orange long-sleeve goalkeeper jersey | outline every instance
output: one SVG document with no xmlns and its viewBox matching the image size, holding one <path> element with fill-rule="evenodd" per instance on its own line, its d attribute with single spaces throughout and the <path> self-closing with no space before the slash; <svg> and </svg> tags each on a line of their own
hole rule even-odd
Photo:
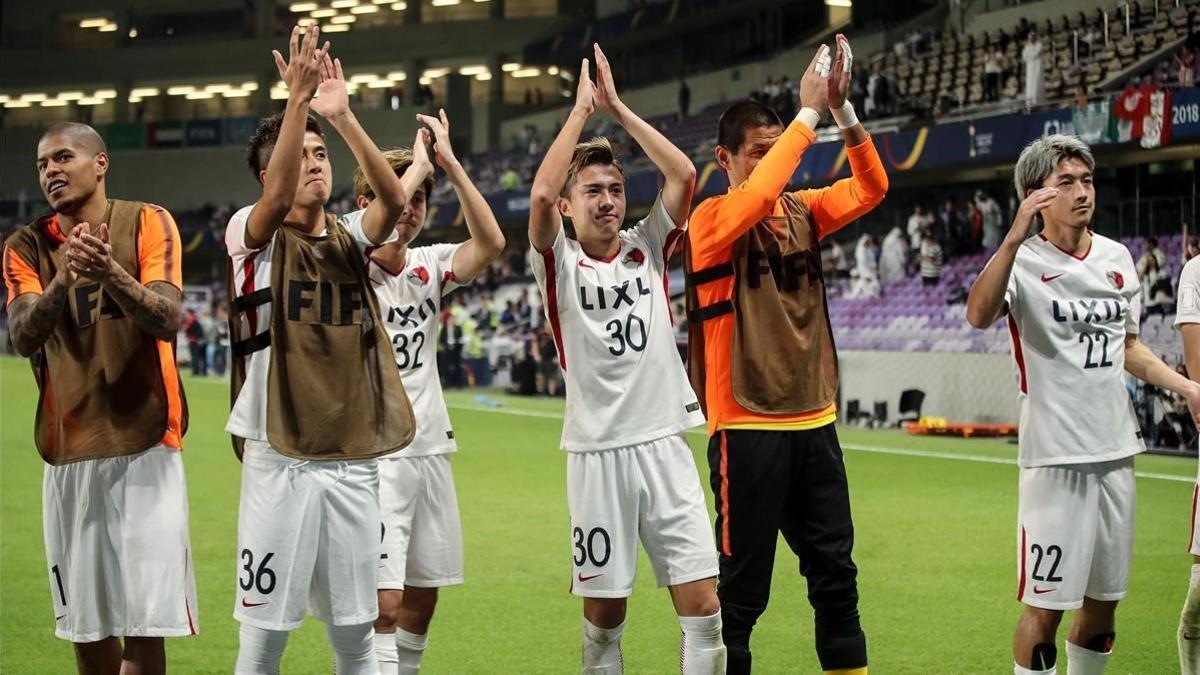
<svg viewBox="0 0 1200 675">
<path fill-rule="evenodd" d="M 783 214 L 779 200 L 804 152 L 814 142 L 814 133 L 801 122 L 792 122 L 746 180 L 723 195 L 707 199 L 696 208 L 690 218 L 688 232 L 693 269 L 704 269 L 731 261 L 734 243 L 765 216 Z M 710 435 L 721 429 L 809 429 L 832 423 L 836 418 L 836 404 L 806 412 L 775 415 L 753 412 L 740 405 L 733 396 L 730 360 L 735 323 L 734 314 L 727 314 L 704 322 L 707 416 Z M 869 211 L 882 201 L 888 186 L 887 174 L 870 137 L 865 141 L 846 150 L 853 175 L 824 188 L 800 190 L 792 194 L 809 207 L 819 239 L 823 239 Z M 732 297 L 734 280 L 732 276 L 701 285 L 696 289 L 700 306 L 707 306 Z"/>
</svg>

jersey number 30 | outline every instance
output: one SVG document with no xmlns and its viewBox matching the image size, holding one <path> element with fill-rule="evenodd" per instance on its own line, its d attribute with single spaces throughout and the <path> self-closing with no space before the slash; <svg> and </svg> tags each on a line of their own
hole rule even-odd
<svg viewBox="0 0 1200 675">
<path fill-rule="evenodd" d="M 615 344 L 607 347 L 614 356 L 621 356 L 626 352 L 627 348 L 639 352 L 644 350 L 647 340 L 647 336 L 645 324 L 641 318 L 631 313 L 627 317 L 623 323 L 618 317 L 611 320 L 606 324 L 606 330 L 610 331 L 609 337 L 614 339 Z"/>
</svg>

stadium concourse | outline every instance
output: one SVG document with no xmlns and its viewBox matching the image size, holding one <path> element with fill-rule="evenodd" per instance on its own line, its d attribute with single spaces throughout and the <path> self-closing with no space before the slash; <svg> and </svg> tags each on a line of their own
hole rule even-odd
<svg viewBox="0 0 1200 675">
<path fill-rule="evenodd" d="M 294 103 L 270 50 L 285 52 L 294 26 L 318 27 L 345 69 L 346 104 L 379 148 L 411 147 L 417 129 L 441 134 L 428 164 L 391 152 L 392 168 L 433 171 L 416 246 L 504 239 L 470 283 L 459 286 L 450 247 L 424 249 L 429 270 L 394 272 L 390 319 L 407 315 L 409 278 L 429 295 L 410 315 L 429 322 L 435 369 L 421 391 L 444 391 L 451 429 L 437 433 L 458 448 L 437 493 L 460 502 L 465 574 L 445 574 L 415 625 L 393 606 L 399 637 L 381 648 L 379 616 L 371 631 L 377 652 L 409 642 L 418 665 L 385 673 L 574 673 L 612 634 L 586 605 L 581 650 L 579 600 L 563 591 L 595 578 L 565 567 L 610 532 L 575 524 L 560 447 L 573 393 L 566 380 L 555 320 L 563 303 L 545 277 L 555 254 L 529 243 L 540 172 L 555 162 L 550 148 L 579 107 L 581 58 L 604 89 L 596 41 L 623 103 L 655 134 L 598 102 L 578 141 L 606 138 L 622 168 L 626 226 L 655 220 L 665 192 L 661 155 L 645 150 L 658 133 L 695 165 L 694 209 L 729 192 L 730 159 L 718 161 L 718 124 L 737 102 L 753 101 L 787 122 L 802 119 L 804 68 L 837 34 L 855 45 L 846 101 L 877 150 L 887 198 L 819 241 L 824 291 L 838 370 L 833 402 L 852 508 L 858 604 L 874 673 L 1000 673 L 1014 667 L 1013 628 L 1026 585 L 1015 583 L 1013 512 L 1029 465 L 1016 439 L 951 439 L 904 434 L 901 421 L 921 418 L 1015 428 L 1022 415 L 1020 337 L 1008 318 L 978 329 L 969 321 L 968 296 L 1020 213 L 1025 198 L 1013 188 L 1018 157 L 1025 146 L 1061 134 L 1084 140 L 1095 160 L 1089 229 L 1128 250 L 1138 284 L 1138 337 L 1177 376 L 1190 374 L 1177 319 L 1192 326 L 1200 291 L 1188 301 L 1187 262 L 1200 254 L 1200 0 L 0 0 L 0 237 L 7 248 L 28 245 L 22 228 L 50 210 L 49 185 L 40 185 L 34 150 L 53 123 L 83 122 L 107 143 L 108 198 L 146 200 L 170 213 L 180 234 L 181 314 L 174 352 L 185 390 L 189 546 L 183 556 L 196 581 L 166 652 L 174 673 L 230 673 L 241 650 L 256 643 L 240 613 L 268 604 L 280 551 L 254 553 L 238 545 L 238 502 L 250 491 L 242 463 L 229 455 L 230 380 L 246 353 L 238 317 L 246 312 L 266 274 L 256 274 L 248 206 L 267 193 L 260 175 L 277 139 L 264 137 L 259 122 Z M 1200 565 L 1188 596 L 1188 534 L 1195 535 L 1196 432 L 1188 396 L 1118 373 L 1147 452 L 1128 470 L 1136 478 L 1138 519 L 1115 649 L 1103 630 L 1086 649 L 1111 658 L 1109 673 L 1200 672 L 1186 643 L 1200 633 Z M 71 672 L 71 646 L 54 636 L 76 579 L 66 579 L 50 551 L 51 528 L 37 519 L 44 475 L 60 468 L 38 456 L 46 437 L 30 432 L 47 413 L 20 352 L 9 296 L 0 311 L 0 673 Z M 771 606 L 754 629 L 754 673 L 866 672 L 855 667 L 828 667 L 829 612 L 808 607 L 814 596 L 782 541 L 773 564 Z M 615 629 L 625 673 L 686 671 L 687 617 L 656 585 L 660 560 L 640 555 L 624 634 Z M 728 431 L 761 432 L 756 426 L 698 427 L 678 434 L 691 449 L 728 582 Z M 788 181 L 789 191 L 821 188 L 861 176 L 863 158 L 848 151 L 848 118 L 825 115 L 815 127 Z M 325 212 L 345 216 L 371 202 L 396 206 L 375 188 L 376 174 L 351 182 L 361 149 L 335 124 L 324 124 L 331 169 Z M 347 651 L 345 633 L 263 627 L 262 651 L 283 632 L 285 673 L 329 672 Z M 662 263 L 676 346 L 685 364 L 690 350 L 683 245 Z M 1069 644 L 1057 655 L 1060 672 L 1088 657 Z M 353 236 L 368 259 L 379 242 L 360 224 Z M 6 289 L 32 294 L 8 264 Z M 1016 673 L 1037 671 L 1029 653 L 1016 654 Z M 1180 623 L 1180 606 L 1190 597 L 1195 630 Z M 231 222 L 244 229 L 232 269 Z M 136 658 L 136 630 L 125 634 L 126 659 Z M 80 645 L 109 635 L 57 634 Z M 564 218 L 565 239 L 575 247 L 580 230 Z M 1032 555 L 1019 537 L 1019 575 Z M 430 408 L 413 400 L 418 431 Z M 481 193 L 468 209 L 464 185 Z"/>
</svg>

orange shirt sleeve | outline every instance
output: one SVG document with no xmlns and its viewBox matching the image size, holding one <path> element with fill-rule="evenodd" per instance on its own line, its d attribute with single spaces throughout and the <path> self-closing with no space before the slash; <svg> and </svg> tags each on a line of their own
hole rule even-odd
<svg viewBox="0 0 1200 675">
<path fill-rule="evenodd" d="M 39 276 L 33 264 L 23 258 L 7 245 L 3 251 L 3 273 L 7 294 L 7 307 L 19 296 L 27 293 L 42 294 L 44 290 Z"/>
<path fill-rule="evenodd" d="M 827 187 L 801 190 L 794 193 L 797 198 L 806 203 L 812 212 L 817 228 L 818 238 L 823 239 L 871 210 L 883 200 L 888 188 L 888 176 L 872 140 L 869 136 L 866 141 L 846 150 L 852 173 L 851 177 L 842 179 Z"/>
<path fill-rule="evenodd" d="M 755 224 L 773 212 L 776 202 L 791 179 L 805 151 L 815 139 L 814 132 L 802 123 L 793 121 L 744 182 L 730 190 L 726 195 L 705 201 L 694 212 L 689 225 L 690 241 L 697 257 L 702 259 L 716 252 L 727 248 Z"/>
<path fill-rule="evenodd" d="M 164 208 L 148 204 L 141 210 L 138 249 L 140 273 L 140 281 L 143 285 L 156 281 L 167 282 L 182 290 L 181 249 L 180 235 L 172 217 Z"/>
</svg>

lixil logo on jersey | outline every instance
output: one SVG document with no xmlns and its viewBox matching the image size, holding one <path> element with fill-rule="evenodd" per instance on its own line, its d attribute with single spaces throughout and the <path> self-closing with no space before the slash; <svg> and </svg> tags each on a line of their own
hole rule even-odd
<svg viewBox="0 0 1200 675">
<path fill-rule="evenodd" d="M 1123 289 L 1124 282 L 1123 275 L 1119 271 L 1113 270 L 1107 273 L 1108 278 L 1118 290 Z"/>
<path fill-rule="evenodd" d="M 634 248 L 625 257 L 622 262 L 628 266 L 639 266 L 643 264 L 645 259 L 644 253 L 640 249 Z"/>
<path fill-rule="evenodd" d="M 427 269 L 423 266 L 418 266 L 409 272 L 408 277 L 413 283 L 423 286 L 428 284 L 430 279 L 430 275 Z"/>
</svg>

